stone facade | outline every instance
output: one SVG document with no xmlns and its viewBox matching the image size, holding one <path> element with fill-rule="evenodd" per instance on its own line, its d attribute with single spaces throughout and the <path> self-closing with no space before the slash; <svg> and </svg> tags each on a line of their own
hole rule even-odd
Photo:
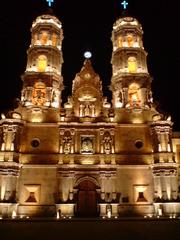
<svg viewBox="0 0 180 240">
<path fill-rule="evenodd" d="M 142 38 L 143 32 L 140 23 L 132 17 L 121 17 L 113 24 L 112 37 L 113 50 L 112 55 L 112 79 L 111 83 L 112 99 L 112 104 L 108 102 L 102 91 L 102 82 L 98 74 L 94 71 L 90 59 L 85 59 L 84 64 L 80 72 L 76 75 L 72 85 L 72 95 L 68 97 L 68 101 L 62 107 L 61 100 L 61 93 L 63 89 L 63 78 L 60 73 L 63 61 L 62 48 L 63 35 L 61 22 L 54 16 L 46 14 L 38 17 L 33 23 L 31 28 L 32 38 L 27 54 L 27 67 L 22 77 L 23 85 L 21 99 L 17 108 L 7 114 L 2 114 L 0 122 L 0 213 L 3 217 L 18 216 L 50 217 L 71 216 L 108 217 L 115 216 L 153 216 L 180 215 L 179 177 L 180 147 L 180 134 L 172 132 L 172 123 L 170 117 L 158 112 L 153 102 L 151 87 L 151 78 L 148 72 L 146 60 L 147 54 L 144 49 Z"/>
</svg>

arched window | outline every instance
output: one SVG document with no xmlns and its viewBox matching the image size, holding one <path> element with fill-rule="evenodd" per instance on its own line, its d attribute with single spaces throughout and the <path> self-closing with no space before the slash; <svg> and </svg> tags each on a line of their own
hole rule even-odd
<svg viewBox="0 0 180 240">
<path fill-rule="evenodd" d="M 37 68 L 39 72 L 44 72 L 46 70 L 47 64 L 47 57 L 45 55 L 41 55 L 38 57 L 37 64 Z"/>
<path fill-rule="evenodd" d="M 129 73 L 136 73 L 137 71 L 137 61 L 135 57 L 129 57 L 128 60 L 128 69 Z"/>
</svg>

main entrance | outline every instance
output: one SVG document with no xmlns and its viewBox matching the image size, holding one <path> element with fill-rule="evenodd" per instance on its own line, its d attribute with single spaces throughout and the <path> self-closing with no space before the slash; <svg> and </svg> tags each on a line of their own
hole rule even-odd
<svg viewBox="0 0 180 240">
<path fill-rule="evenodd" d="M 95 217 L 98 215 L 97 206 L 97 197 L 96 186 L 92 181 L 88 180 L 84 180 L 78 185 L 77 202 L 77 216 L 82 217 Z"/>
</svg>

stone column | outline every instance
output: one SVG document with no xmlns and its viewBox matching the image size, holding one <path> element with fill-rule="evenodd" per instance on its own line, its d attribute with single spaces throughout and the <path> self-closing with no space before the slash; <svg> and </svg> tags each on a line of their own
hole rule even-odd
<svg viewBox="0 0 180 240">
<path fill-rule="evenodd" d="M 161 179 L 160 175 L 156 174 L 154 174 L 154 196 L 155 200 L 162 197 L 162 192 L 161 183 Z"/>
<path fill-rule="evenodd" d="M 161 174 L 161 179 L 162 193 L 162 198 L 163 200 L 167 200 L 168 199 L 167 192 L 166 182 L 165 177 L 163 171 Z"/>
<path fill-rule="evenodd" d="M 141 106 L 144 107 L 147 102 L 147 95 L 146 92 L 147 94 L 147 89 L 145 88 L 141 88 Z"/>
<path fill-rule="evenodd" d="M 171 187 L 171 196 L 172 200 L 176 200 L 178 197 L 178 178 L 177 171 L 174 171 L 171 175 L 171 180 L 170 178 L 171 183 L 170 181 Z"/>
</svg>

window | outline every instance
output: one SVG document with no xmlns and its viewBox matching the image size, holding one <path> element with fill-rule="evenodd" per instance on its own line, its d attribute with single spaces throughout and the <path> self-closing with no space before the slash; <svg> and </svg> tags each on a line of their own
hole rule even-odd
<svg viewBox="0 0 180 240">
<path fill-rule="evenodd" d="M 128 60 L 128 69 L 129 73 L 136 73 L 137 71 L 137 61 L 135 57 L 129 57 Z"/>
<path fill-rule="evenodd" d="M 45 72 L 46 71 L 47 63 L 47 57 L 45 55 L 41 55 L 38 57 L 37 64 L 37 70 L 40 72 Z"/>
<path fill-rule="evenodd" d="M 143 142 L 140 140 L 136 140 L 135 143 L 136 148 L 140 149 L 141 148 L 143 147 Z"/>
<path fill-rule="evenodd" d="M 35 148 L 39 146 L 40 144 L 40 140 L 38 139 L 33 139 L 31 142 L 31 146 Z"/>
</svg>

